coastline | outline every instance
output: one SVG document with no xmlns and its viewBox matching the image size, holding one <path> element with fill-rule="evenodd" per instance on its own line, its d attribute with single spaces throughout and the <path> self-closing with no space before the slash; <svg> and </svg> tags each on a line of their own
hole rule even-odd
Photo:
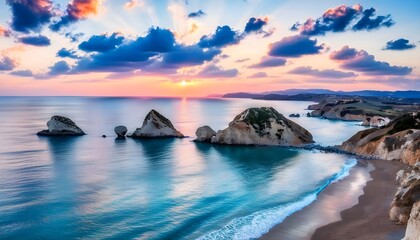
<svg viewBox="0 0 420 240">
<path fill-rule="evenodd" d="M 285 219 L 283 222 L 271 229 L 259 239 L 324 239 L 400 239 L 404 236 L 405 226 L 397 225 L 388 219 L 388 213 L 392 199 L 396 191 L 395 178 L 396 172 L 407 165 L 398 162 L 381 160 L 371 160 L 359 159 L 357 165 L 351 169 L 349 176 L 338 182 L 332 184 L 319 194 L 317 200 L 308 206 Z"/>
</svg>

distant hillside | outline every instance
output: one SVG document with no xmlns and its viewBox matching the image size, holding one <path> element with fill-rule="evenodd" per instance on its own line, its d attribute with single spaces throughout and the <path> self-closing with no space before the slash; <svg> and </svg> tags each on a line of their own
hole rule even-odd
<svg viewBox="0 0 420 240">
<path fill-rule="evenodd" d="M 328 95 L 351 96 L 372 97 L 389 98 L 396 99 L 401 98 L 406 99 L 410 98 L 415 99 L 420 99 L 420 91 L 379 91 L 373 90 L 351 91 L 347 92 L 343 91 L 333 91 L 326 89 L 287 89 L 289 90 L 275 91 L 271 91 L 260 93 L 246 93 L 242 92 L 236 93 L 229 93 L 222 96 L 225 98 L 255 98 L 271 100 L 291 100 L 289 99 L 270 99 L 274 94 L 278 98 L 282 98 L 278 96 L 308 95 L 309 93 L 309 97 L 311 94 L 318 95 Z"/>
</svg>

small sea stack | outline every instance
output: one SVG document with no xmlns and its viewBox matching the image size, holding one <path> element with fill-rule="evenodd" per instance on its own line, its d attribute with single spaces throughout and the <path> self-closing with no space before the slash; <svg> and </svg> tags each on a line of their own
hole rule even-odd
<svg viewBox="0 0 420 240">
<path fill-rule="evenodd" d="M 86 135 L 81 128 L 78 127 L 71 119 L 61 116 L 53 116 L 47 123 L 48 130 L 44 130 L 37 133 L 37 135 L 42 136 L 79 136 Z"/>
<path fill-rule="evenodd" d="M 211 140 L 215 135 L 216 137 L 216 133 L 211 127 L 207 126 L 202 126 L 197 129 L 195 133 L 197 137 L 194 141 L 197 142 L 211 142 Z"/>
<path fill-rule="evenodd" d="M 118 138 L 125 138 L 125 136 L 128 130 L 127 127 L 123 126 L 118 126 L 114 128 L 114 132 L 116 133 Z"/>
<path fill-rule="evenodd" d="M 292 121 L 288 119 L 271 107 L 262 107 L 260 108 L 250 108 L 237 115 L 227 128 L 217 132 L 216 136 L 212 138 L 211 142 L 218 144 L 241 145 L 257 145 L 300 146 L 306 144 L 314 143 L 311 133 L 304 128 Z"/>
<path fill-rule="evenodd" d="M 152 109 L 147 115 L 144 120 L 141 128 L 137 128 L 134 132 L 130 137 L 137 138 L 150 138 L 169 137 L 182 138 L 185 136 L 176 129 L 170 120 L 165 117 L 155 110 Z"/>
</svg>

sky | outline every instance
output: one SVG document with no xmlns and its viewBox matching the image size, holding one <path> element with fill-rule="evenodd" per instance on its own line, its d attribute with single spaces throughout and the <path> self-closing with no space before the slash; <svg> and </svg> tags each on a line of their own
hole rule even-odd
<svg viewBox="0 0 420 240">
<path fill-rule="evenodd" d="M 420 0 L 397 1 L 393 0 L 369 1 L 299 0 L 121 0 L 0 0 L 0 95 L 7 96 L 21 95 L 29 96 L 164 96 L 195 97 L 232 92 L 259 92 L 297 88 L 322 88 L 334 90 L 420 90 Z"/>
</svg>

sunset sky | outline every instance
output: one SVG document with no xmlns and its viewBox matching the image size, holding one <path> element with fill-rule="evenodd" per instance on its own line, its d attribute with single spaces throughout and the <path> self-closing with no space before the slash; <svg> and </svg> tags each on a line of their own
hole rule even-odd
<svg viewBox="0 0 420 240">
<path fill-rule="evenodd" d="M 363 89 L 384 90 L 420 90 L 420 0 L 399 1 L 391 0 L 376 1 L 294 0 L 214 0 L 62 0 L 58 1 L 40 0 L 1 0 L 0 5 L 0 95 L 19 95 L 126 96 L 201 96 L 231 92 L 258 92 L 296 88 L 326 88 L 334 90 L 359 90 Z"/>
</svg>

